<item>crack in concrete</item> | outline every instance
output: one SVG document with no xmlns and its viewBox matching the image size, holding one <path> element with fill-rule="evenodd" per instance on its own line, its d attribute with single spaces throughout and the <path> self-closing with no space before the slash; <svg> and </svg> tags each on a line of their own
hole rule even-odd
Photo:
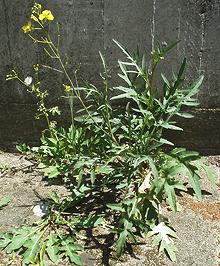
<svg viewBox="0 0 220 266">
<path fill-rule="evenodd" d="M 151 30 L 152 44 L 152 48 L 151 46 L 152 51 L 154 51 L 155 45 L 155 23 L 156 7 L 156 0 L 153 0 L 153 12 L 152 23 Z"/>
<path fill-rule="evenodd" d="M 105 32 L 105 0 L 102 0 L 102 6 L 101 4 L 102 8 L 102 11 L 101 9 L 102 15 L 102 21 L 103 19 L 102 23 L 102 27 L 103 41 L 103 48 L 106 53 L 106 47 Z"/>
</svg>

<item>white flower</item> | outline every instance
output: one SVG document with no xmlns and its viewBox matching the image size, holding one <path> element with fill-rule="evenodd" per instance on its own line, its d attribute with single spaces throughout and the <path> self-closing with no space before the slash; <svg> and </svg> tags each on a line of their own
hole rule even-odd
<svg viewBox="0 0 220 266">
<path fill-rule="evenodd" d="M 24 81 L 24 83 L 28 86 L 30 86 L 33 80 L 34 79 L 30 76 L 27 76 Z"/>
<path fill-rule="evenodd" d="M 33 207 L 33 211 L 34 215 L 39 216 L 37 217 L 42 217 L 46 215 L 48 212 L 48 204 L 45 202 L 39 202 L 38 204 Z"/>
</svg>

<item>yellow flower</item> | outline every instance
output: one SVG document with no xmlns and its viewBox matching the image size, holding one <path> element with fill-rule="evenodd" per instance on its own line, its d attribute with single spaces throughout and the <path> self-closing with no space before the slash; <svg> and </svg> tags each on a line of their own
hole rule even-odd
<svg viewBox="0 0 220 266">
<path fill-rule="evenodd" d="M 32 25 L 31 21 L 28 21 L 28 24 L 22 27 L 22 29 L 24 32 L 25 33 L 31 32 L 32 30 Z"/>
<path fill-rule="evenodd" d="M 65 90 L 67 93 L 71 91 L 71 86 L 67 85 L 65 85 Z"/>
<path fill-rule="evenodd" d="M 49 10 L 44 10 L 39 16 L 39 18 L 41 21 L 45 19 L 45 20 L 49 20 L 50 21 L 54 20 L 54 17 L 51 11 Z"/>
</svg>

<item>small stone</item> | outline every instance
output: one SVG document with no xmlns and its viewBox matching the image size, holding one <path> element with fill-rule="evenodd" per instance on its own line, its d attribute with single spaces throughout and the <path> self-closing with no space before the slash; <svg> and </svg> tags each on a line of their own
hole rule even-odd
<svg viewBox="0 0 220 266">
<path fill-rule="evenodd" d="M 48 203 L 46 202 L 42 202 L 44 201 L 40 202 L 36 205 L 33 207 L 33 212 L 35 216 L 42 217 L 46 215 L 47 215 L 48 211 Z"/>
</svg>

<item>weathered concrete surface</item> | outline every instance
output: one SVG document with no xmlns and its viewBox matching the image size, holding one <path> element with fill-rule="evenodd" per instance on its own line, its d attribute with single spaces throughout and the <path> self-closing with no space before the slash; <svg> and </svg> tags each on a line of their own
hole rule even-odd
<svg viewBox="0 0 220 266">
<path fill-rule="evenodd" d="M 172 137 L 181 143 L 189 142 L 192 147 L 217 153 L 220 149 L 220 113 L 219 109 L 220 103 L 220 83 L 219 79 L 220 69 L 220 39 L 219 35 L 220 25 L 220 0 L 182 0 L 178 1 L 172 0 L 138 0 L 134 1 L 130 0 L 70 0 L 62 1 L 58 0 L 50 1 L 39 1 L 53 11 L 57 20 L 60 24 L 62 39 L 63 55 L 67 63 L 67 67 L 71 70 L 81 62 L 80 74 L 82 78 L 98 84 L 99 80 L 100 62 L 98 54 L 99 49 L 105 54 L 113 73 L 112 77 L 116 80 L 117 65 L 116 60 L 123 55 L 112 42 L 113 38 L 118 40 L 130 49 L 135 49 L 137 43 L 142 50 L 149 51 L 155 44 L 157 40 L 169 42 L 178 39 L 183 40 L 171 54 L 168 65 L 170 69 L 164 69 L 165 73 L 171 70 L 170 66 L 176 67 L 185 55 L 188 60 L 188 76 L 189 81 L 201 74 L 205 74 L 205 80 L 201 91 L 198 97 L 201 103 L 200 109 L 196 110 L 196 117 L 194 121 L 184 125 L 186 129 L 185 137 Z M 24 77 L 31 74 L 32 64 L 39 62 L 45 62 L 45 57 L 41 55 L 38 45 L 34 45 L 21 31 L 21 26 L 26 23 L 33 1 L 25 0 L 0 0 L 0 33 L 1 37 L 0 46 L 0 110 L 0 143 L 16 141 L 22 139 L 35 140 L 41 127 L 39 123 L 32 121 L 35 99 L 15 82 L 5 82 L 5 75 L 13 68 L 18 69 Z M 45 79 L 45 85 L 51 94 L 50 103 L 60 101 L 63 81 L 59 74 L 41 74 Z"/>
<path fill-rule="evenodd" d="M 189 193 L 183 193 L 178 196 L 178 201 L 182 207 L 181 211 L 175 214 L 164 208 L 164 213 L 169 219 L 179 238 L 174 240 L 178 249 L 177 256 L 177 262 L 173 263 L 163 254 L 158 254 L 157 248 L 153 246 L 149 239 L 141 240 L 141 244 L 133 247 L 133 256 L 126 253 L 120 260 L 116 260 L 110 253 L 112 250 L 107 241 L 106 235 L 102 228 L 94 229 L 92 236 L 88 237 L 86 245 L 88 248 L 82 256 L 86 266 L 95 266 L 99 265 L 108 266 L 219 266 L 220 260 L 219 256 L 220 252 L 220 214 L 219 210 L 220 206 L 220 190 L 212 188 L 206 178 L 202 178 L 203 200 L 199 201 L 192 196 L 189 188 Z M 42 180 L 42 174 L 36 170 L 32 163 L 19 155 L 7 153 L 0 153 L 0 165 L 7 165 L 10 171 L 0 173 L 0 197 L 8 195 L 11 199 L 11 203 L 0 211 L 0 232 L 7 230 L 12 227 L 24 224 L 29 224 L 36 220 L 33 214 L 32 208 L 39 200 L 34 192 L 35 190 L 42 198 L 47 198 L 51 192 L 55 190 L 62 195 L 66 195 L 67 191 L 64 187 L 54 183 L 49 186 L 45 180 Z M 208 163 L 213 169 L 220 185 L 220 156 L 207 157 Z M 22 265 L 16 260 L 11 260 L 12 264 L 9 264 L 10 256 L 0 252 L 0 266 L 10 265 L 17 266 Z M 70 265 L 62 260 L 58 265 Z M 53 266 L 49 262 L 46 266 Z"/>
</svg>

